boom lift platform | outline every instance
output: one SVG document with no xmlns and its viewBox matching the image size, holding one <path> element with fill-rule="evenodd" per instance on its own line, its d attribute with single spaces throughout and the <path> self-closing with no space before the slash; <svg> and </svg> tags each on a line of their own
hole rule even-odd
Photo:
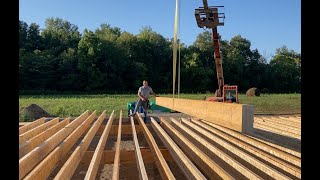
<svg viewBox="0 0 320 180">
<path fill-rule="evenodd" d="M 215 93 L 215 97 L 207 97 L 206 99 L 207 101 L 226 102 L 232 102 L 239 103 L 238 96 L 238 87 L 235 85 L 230 86 L 224 84 L 224 80 L 222 64 L 222 59 L 220 50 L 219 39 L 219 35 L 217 31 L 217 26 L 223 26 L 224 24 L 225 13 L 220 13 L 219 14 L 218 9 L 223 7 L 225 6 L 208 6 L 207 0 L 203 0 L 203 3 L 204 7 L 200 7 L 196 9 L 195 10 L 195 16 L 198 27 L 203 28 L 208 28 L 212 29 L 212 33 L 214 50 L 214 56 L 216 67 L 218 84 L 218 88 Z"/>
</svg>

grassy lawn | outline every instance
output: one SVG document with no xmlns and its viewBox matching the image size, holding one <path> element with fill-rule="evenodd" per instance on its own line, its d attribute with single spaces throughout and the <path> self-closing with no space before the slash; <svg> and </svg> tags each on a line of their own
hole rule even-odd
<svg viewBox="0 0 320 180">
<path fill-rule="evenodd" d="M 74 117 L 78 116 L 87 110 L 91 111 L 97 110 L 97 114 L 100 115 L 104 109 L 109 115 L 113 109 L 118 117 L 120 110 L 123 110 L 123 115 L 126 115 L 127 111 L 127 103 L 136 101 L 138 96 L 134 94 L 122 95 L 112 95 L 104 94 L 102 95 L 49 95 L 39 96 L 25 95 L 19 97 L 19 109 L 29 106 L 31 104 L 36 104 L 52 115 L 59 117 L 67 117 L 71 116 Z M 297 114 L 301 113 L 301 94 L 263 94 L 259 97 L 248 97 L 244 94 L 240 94 L 239 97 L 240 103 L 245 104 L 250 104 L 254 106 L 255 114 Z M 212 96 L 212 94 L 181 94 L 179 98 L 194 99 L 200 100 L 207 96 Z M 172 97 L 172 94 L 159 94 L 160 96 L 167 97 Z M 151 100 L 154 100 L 153 95 Z"/>
</svg>

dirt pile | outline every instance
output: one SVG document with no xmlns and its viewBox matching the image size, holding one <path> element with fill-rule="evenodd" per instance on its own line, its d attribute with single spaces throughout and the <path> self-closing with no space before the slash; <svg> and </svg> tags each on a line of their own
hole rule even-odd
<svg viewBox="0 0 320 180">
<path fill-rule="evenodd" d="M 50 114 L 37 105 L 36 104 L 32 104 L 26 107 L 21 109 L 19 113 L 19 121 L 32 121 L 38 119 L 42 117 L 50 117 Z"/>
<path fill-rule="evenodd" d="M 246 95 L 249 96 L 260 96 L 261 92 L 258 88 L 252 87 L 254 88 L 249 88 L 251 89 L 247 90 Z"/>
</svg>

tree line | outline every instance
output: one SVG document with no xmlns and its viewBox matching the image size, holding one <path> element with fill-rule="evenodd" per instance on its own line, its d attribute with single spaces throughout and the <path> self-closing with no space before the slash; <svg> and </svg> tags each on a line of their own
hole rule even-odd
<svg viewBox="0 0 320 180">
<path fill-rule="evenodd" d="M 142 27 L 137 35 L 124 31 L 117 27 L 112 27 L 108 24 L 102 24 L 94 31 L 85 29 L 81 35 L 77 26 L 60 18 L 47 18 L 44 29 L 40 29 L 39 25 L 35 23 L 28 24 L 23 21 L 19 21 L 19 93 L 63 92 L 94 93 L 129 93 L 136 92 L 143 79 L 147 79 L 155 91 L 161 93 L 172 93 L 172 48 L 173 40 L 166 38 L 149 27 Z M 223 68 L 225 84 L 238 85 L 239 91 L 244 92 L 251 87 L 255 87 L 277 93 L 285 93 L 300 92 L 301 84 L 301 54 L 289 49 L 285 46 L 279 47 L 269 62 L 260 53 L 257 49 L 251 50 L 251 41 L 239 35 L 227 40 L 220 39 L 220 47 L 222 54 Z M 181 79 L 181 92 L 187 93 L 206 92 L 214 92 L 218 87 L 216 71 L 213 55 L 213 45 L 211 31 L 205 31 L 198 35 L 194 43 L 188 46 L 180 41 Z"/>
</svg>

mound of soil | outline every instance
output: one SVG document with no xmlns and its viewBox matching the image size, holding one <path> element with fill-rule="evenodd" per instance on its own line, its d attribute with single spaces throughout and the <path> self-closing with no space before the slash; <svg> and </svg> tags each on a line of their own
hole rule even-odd
<svg viewBox="0 0 320 180">
<path fill-rule="evenodd" d="M 19 113 L 19 119 L 22 120 L 33 120 L 38 119 L 44 117 L 50 117 L 50 114 L 43 109 L 37 105 L 36 104 L 32 104 L 26 107 L 21 109 Z"/>
<path fill-rule="evenodd" d="M 261 93 L 259 89 L 254 87 L 252 89 L 251 87 L 248 91 L 247 89 L 246 95 L 249 96 L 260 96 Z"/>
</svg>

